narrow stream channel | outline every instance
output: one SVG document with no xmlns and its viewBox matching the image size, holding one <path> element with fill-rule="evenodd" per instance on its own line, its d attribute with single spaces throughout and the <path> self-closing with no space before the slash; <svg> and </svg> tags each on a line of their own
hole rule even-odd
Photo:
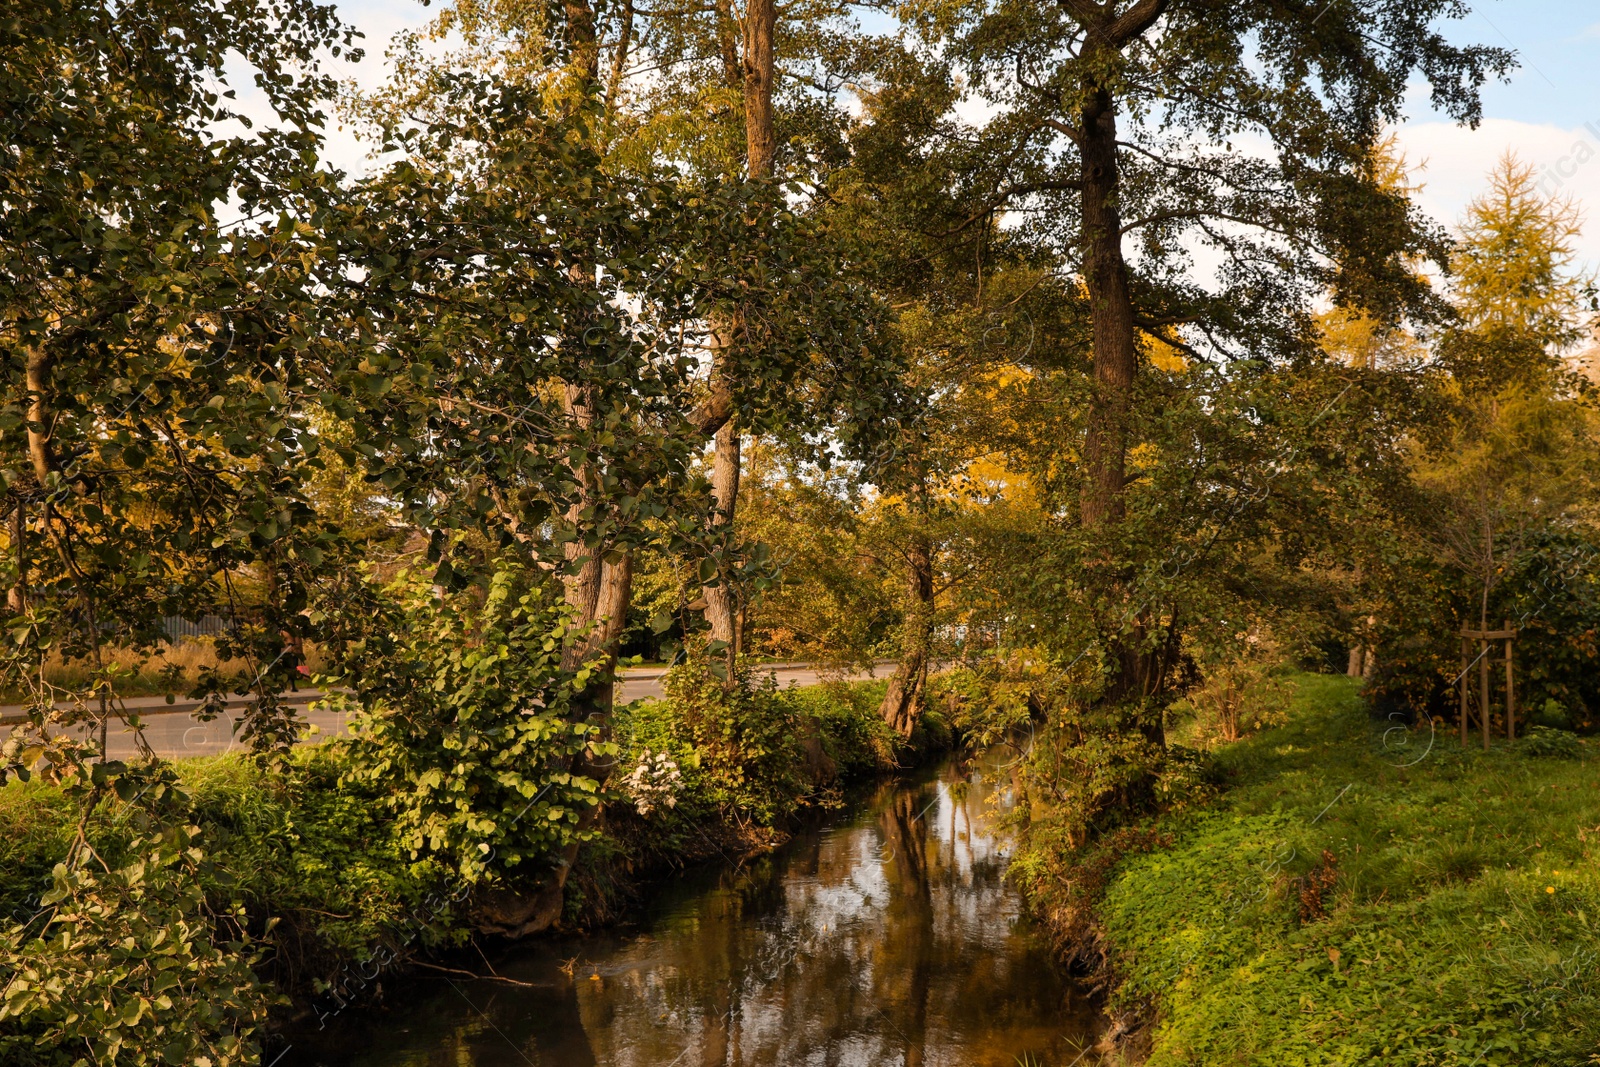
<svg viewBox="0 0 1600 1067">
<path fill-rule="evenodd" d="M 992 751 L 965 769 L 953 761 L 910 780 L 887 782 L 774 853 L 741 866 L 690 872 L 661 886 L 653 905 L 632 929 L 585 939 L 514 946 L 492 962 L 499 973 L 539 988 L 440 977 L 411 980 L 376 1009 L 344 1012 L 319 1033 L 300 1032 L 273 1067 L 837 1067 L 1059 1067 L 1091 1064 L 1096 1011 L 1052 964 L 1045 939 L 1024 917 L 1018 896 L 1002 879 L 1009 852 L 994 823 L 1010 797 L 1003 752 Z M 576 957 L 570 978 L 561 968 Z"/>
</svg>

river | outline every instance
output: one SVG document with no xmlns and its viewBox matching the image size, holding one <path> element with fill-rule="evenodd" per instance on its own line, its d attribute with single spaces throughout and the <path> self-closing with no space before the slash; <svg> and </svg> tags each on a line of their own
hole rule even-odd
<svg viewBox="0 0 1600 1067">
<path fill-rule="evenodd" d="M 318 1033 L 297 1033 L 272 1067 L 987 1067 L 1065 1067 L 1092 1064 L 1097 1011 L 1052 964 L 1045 938 L 1025 917 L 1018 894 L 1002 880 L 1009 852 L 995 821 L 1011 799 L 1004 752 L 997 749 L 966 765 L 953 760 L 914 777 L 880 784 L 773 853 L 739 864 L 693 870 L 664 883 L 634 927 L 598 936 L 515 945 L 489 958 L 498 974 L 535 985 L 535 989 L 445 976 L 409 978 L 377 1007 L 343 1012 Z"/>
</svg>

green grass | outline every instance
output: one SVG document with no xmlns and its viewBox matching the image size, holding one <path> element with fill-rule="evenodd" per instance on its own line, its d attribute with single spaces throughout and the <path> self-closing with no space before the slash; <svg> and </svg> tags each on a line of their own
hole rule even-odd
<svg viewBox="0 0 1600 1067">
<path fill-rule="evenodd" d="M 1532 758 L 1523 746 L 1462 750 L 1453 734 L 1389 733 L 1369 719 L 1353 684 L 1343 678 L 1299 675 L 1288 724 L 1227 747 L 1216 755 L 1230 786 L 1207 810 L 1167 820 L 1172 846 L 1124 859 L 1110 881 L 1099 911 L 1122 976 L 1120 1005 L 1156 1009 L 1150 1064 L 1261 1064 L 1573 1065 L 1600 1062 L 1600 788 L 1600 765 L 1590 744 L 1574 759 Z M 1302 890 L 1327 853 L 1336 876 L 1317 907 L 1302 909 Z"/>
</svg>

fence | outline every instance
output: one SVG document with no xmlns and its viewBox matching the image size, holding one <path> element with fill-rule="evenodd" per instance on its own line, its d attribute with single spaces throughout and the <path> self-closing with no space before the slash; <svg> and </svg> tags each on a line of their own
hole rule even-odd
<svg viewBox="0 0 1600 1067">
<path fill-rule="evenodd" d="M 202 637 L 215 637 L 224 633 L 228 625 L 228 620 L 220 616 L 207 615 L 195 620 L 178 617 L 163 617 L 162 625 L 171 643 L 177 643 Z"/>
</svg>

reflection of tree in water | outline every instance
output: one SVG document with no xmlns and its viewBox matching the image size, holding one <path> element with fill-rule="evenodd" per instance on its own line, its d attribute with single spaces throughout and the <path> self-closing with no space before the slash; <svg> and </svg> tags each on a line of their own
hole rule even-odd
<svg viewBox="0 0 1600 1067">
<path fill-rule="evenodd" d="M 1070 1063 L 1062 1031 L 1063 990 L 1042 947 L 1017 928 L 1017 898 L 1001 882 L 1006 857 L 993 833 L 987 781 L 966 790 L 964 776 L 953 768 L 939 781 L 883 783 L 849 824 L 801 834 L 783 851 L 718 873 L 686 873 L 680 896 L 643 933 L 581 942 L 581 961 L 571 978 L 560 975 L 554 951 L 508 974 L 545 985 L 530 991 L 463 982 L 463 989 L 493 1021 L 492 1027 L 447 989 L 426 1002 L 429 1019 L 411 1019 L 433 1036 L 412 1059 L 393 1045 L 372 1044 L 364 1064 L 487 1067 L 531 1064 L 535 1067 L 788 1067 L 793 1064 L 863 1067 L 1014 1067 L 1017 1055 L 1032 1051 L 1048 1063 Z"/>
<path fill-rule="evenodd" d="M 879 819 L 884 833 L 889 888 L 888 925 L 895 935 L 884 940 L 879 983 L 890 982 L 890 989 L 879 991 L 879 1000 L 895 1006 L 885 1009 L 902 1019 L 895 1036 L 904 1040 L 904 1067 L 922 1067 L 925 1057 L 929 989 L 934 947 L 933 912 L 927 853 L 927 824 L 922 816 L 927 805 L 923 791 L 895 790 Z M 896 1006 L 895 991 L 904 988 L 903 1002 Z"/>
<path fill-rule="evenodd" d="M 972 1067 L 1014 1064 L 1017 1052 L 1047 1050 L 1059 1034 L 1062 992 L 1042 948 L 1014 929 L 1017 901 L 1001 882 L 1005 857 L 990 832 L 987 788 L 965 789 L 965 778 L 953 772 L 943 782 L 885 783 L 866 806 L 869 818 L 851 827 L 801 836 L 777 863 L 760 864 L 729 876 L 662 927 L 629 973 L 606 983 L 606 992 L 583 990 L 599 1062 L 620 1067 L 660 1067 L 684 1052 L 682 1064 L 752 1067 L 807 1062 L 853 1067 L 958 1063 Z M 641 1028 L 670 1038 L 638 1043 Z"/>
</svg>

